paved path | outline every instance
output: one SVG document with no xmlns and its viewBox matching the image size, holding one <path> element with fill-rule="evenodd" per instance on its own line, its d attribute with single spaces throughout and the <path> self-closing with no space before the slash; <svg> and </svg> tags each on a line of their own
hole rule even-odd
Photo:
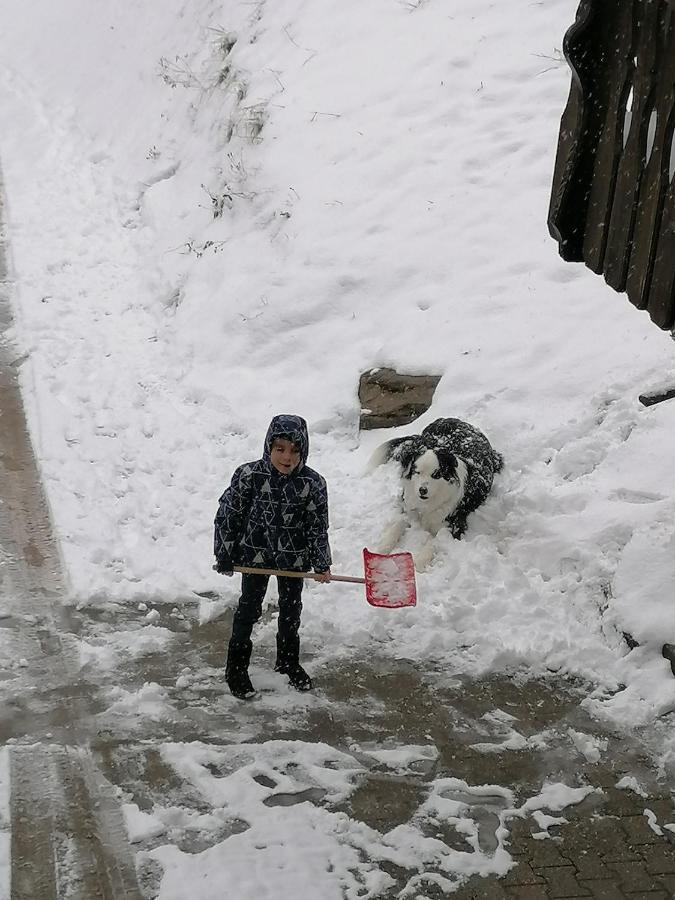
<svg viewBox="0 0 675 900">
<path fill-rule="evenodd" d="M 531 836 L 540 830 L 534 820 L 515 821 L 512 825 L 509 850 L 518 863 L 503 879 L 472 879 L 452 895 L 457 900 L 543 900 L 550 898 L 597 898 L 601 900 L 620 900 L 627 897 L 637 900 L 663 900 L 675 896 L 675 834 L 666 830 L 655 833 L 644 810 L 649 809 L 661 823 L 674 821 L 673 804 L 669 791 L 653 794 L 646 799 L 615 787 L 616 772 L 604 766 L 594 775 L 593 784 L 604 784 L 605 795 L 600 799 L 593 797 L 563 813 L 568 823 L 554 829 L 554 839 L 536 840 Z"/>
<path fill-rule="evenodd" d="M 547 837 L 534 817 L 507 819 L 505 847 L 518 863 L 505 877 L 473 878 L 451 894 L 457 900 L 503 898 L 526 900 L 563 897 L 660 898 L 675 896 L 675 834 L 664 826 L 675 823 L 672 772 L 656 773 L 642 735 L 625 736 L 590 719 L 579 704 L 590 688 L 553 676 L 544 680 L 521 680 L 499 675 L 474 681 L 437 671 L 424 672 L 411 662 L 381 659 L 348 662 L 329 670 L 312 668 L 317 680 L 316 701 L 304 712 L 279 717 L 279 706 L 266 706 L 266 699 L 251 704 L 233 703 L 222 684 L 222 652 L 229 625 L 228 616 L 202 627 L 190 616 L 176 624 L 176 640 L 170 651 L 140 661 L 118 677 L 128 691 L 136 690 L 149 678 L 163 686 L 174 708 L 170 722 L 135 724 L 110 718 L 104 709 L 98 718 L 99 730 L 93 745 L 105 775 L 148 807 L 166 802 L 167 791 L 175 803 L 191 802 L 183 787 L 153 749 L 164 741 L 199 739 L 214 745 L 228 745 L 241 733 L 263 742 L 276 739 L 322 741 L 347 752 L 374 745 L 435 747 L 436 763 L 404 779 L 375 770 L 361 783 L 344 808 L 349 815 L 384 833 L 411 820 L 436 778 L 454 777 L 474 786 L 492 784 L 512 789 L 518 807 L 539 793 L 546 782 L 597 788 L 582 802 L 550 814 L 567 820 L 549 828 Z M 495 849 L 499 808 L 477 802 L 471 813 L 481 826 L 480 846 L 485 853 Z M 95 621 L 83 610 L 70 626 L 85 638 L 105 628 L 105 615 Z M 451 848 L 471 850 L 461 832 L 446 823 L 437 824 L 436 835 Z M 257 646 L 251 674 L 258 682 L 272 666 L 272 647 Z M 415 872 L 387 869 L 397 883 L 382 899 L 414 896 L 402 891 Z M 576 748 L 570 735 L 585 735 L 603 748 L 595 761 Z M 204 677 L 198 692 L 178 685 L 183 671 L 201 672 Z M 430 883 L 415 900 L 432 900 L 449 895 Z M 528 746 L 491 752 L 515 734 L 526 740 Z M 628 776 L 639 792 L 616 784 Z M 168 609 L 162 611 L 163 622 L 171 622 Z"/>
<path fill-rule="evenodd" d="M 579 804 L 551 814 L 568 822 L 548 828 L 549 837 L 542 837 L 542 826 L 532 817 L 509 820 L 507 848 L 518 864 L 503 878 L 472 878 L 451 895 L 456 900 L 535 900 L 590 897 L 605 900 L 661 900 L 675 896 L 675 808 L 671 791 L 675 786 L 672 770 L 659 778 L 638 734 L 632 738 L 607 730 L 585 715 L 578 705 L 585 691 L 560 680 L 520 682 L 498 677 L 437 689 L 432 672 L 421 684 L 414 670 L 387 678 L 364 669 L 362 677 L 369 690 L 387 700 L 388 710 L 374 730 L 394 734 L 413 743 L 430 735 L 442 753 L 436 775 L 452 775 L 474 785 L 487 783 L 510 787 L 522 801 L 537 793 L 544 781 L 559 781 L 573 787 L 589 785 L 599 789 Z M 546 745 L 492 755 L 475 749 L 487 714 L 496 709 L 508 711 L 519 734 L 529 737 L 546 734 Z M 570 732 L 589 734 L 608 743 L 597 762 L 590 762 L 569 743 Z M 627 776 L 635 779 L 645 796 L 616 785 Z M 448 896 L 430 884 L 424 899 Z M 499 734 L 486 739 L 499 742 Z M 673 831 L 662 827 L 671 823 Z"/>
</svg>

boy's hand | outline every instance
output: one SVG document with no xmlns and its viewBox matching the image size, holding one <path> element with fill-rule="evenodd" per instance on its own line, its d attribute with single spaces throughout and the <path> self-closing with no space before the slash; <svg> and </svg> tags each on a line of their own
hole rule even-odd
<svg viewBox="0 0 675 900">
<path fill-rule="evenodd" d="M 321 583 L 327 583 L 331 581 L 331 572 L 330 568 L 322 572 L 317 572 L 315 580 Z"/>
<path fill-rule="evenodd" d="M 221 558 L 217 558 L 214 568 L 217 573 L 222 575 L 233 576 L 234 572 L 233 569 L 233 565 L 229 559 L 224 557 L 219 557 Z"/>
</svg>

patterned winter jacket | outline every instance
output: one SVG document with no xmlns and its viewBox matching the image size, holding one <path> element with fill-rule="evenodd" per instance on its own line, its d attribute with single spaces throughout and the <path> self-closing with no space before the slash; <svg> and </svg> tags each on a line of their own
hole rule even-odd
<svg viewBox="0 0 675 900">
<path fill-rule="evenodd" d="M 281 415 L 273 418 L 266 436 L 262 459 L 239 466 L 234 473 L 230 485 L 221 496 L 215 519 L 214 552 L 217 560 L 231 564 L 276 569 L 326 571 L 332 563 L 328 537 L 328 503 L 326 482 L 321 475 L 306 465 L 309 448 L 308 430 L 305 420 L 299 416 Z M 301 461 L 289 476 L 275 470 L 269 458 L 274 438 L 283 437 L 294 442 L 300 449 Z"/>
</svg>

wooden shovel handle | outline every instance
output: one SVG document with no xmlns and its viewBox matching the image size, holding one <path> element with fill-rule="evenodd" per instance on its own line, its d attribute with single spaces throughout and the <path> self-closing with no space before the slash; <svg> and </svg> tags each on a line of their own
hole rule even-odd
<svg viewBox="0 0 675 900">
<path fill-rule="evenodd" d="M 270 575 L 277 576 L 286 577 L 307 578 L 317 580 L 321 577 L 318 573 L 284 570 L 278 570 L 262 568 L 239 566 L 235 565 L 232 570 L 244 574 Z M 330 581 L 336 581 L 365 584 L 365 578 L 335 575 L 331 574 Z"/>
</svg>

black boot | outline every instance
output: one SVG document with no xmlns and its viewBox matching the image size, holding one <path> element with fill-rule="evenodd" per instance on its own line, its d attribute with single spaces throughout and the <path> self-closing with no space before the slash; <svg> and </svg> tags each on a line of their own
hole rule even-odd
<svg viewBox="0 0 675 900">
<path fill-rule="evenodd" d="M 253 643 L 249 640 L 244 641 L 231 639 L 228 646 L 225 678 L 232 695 L 239 699 L 251 699 L 256 693 L 248 674 L 248 669 Z"/>
<path fill-rule="evenodd" d="M 300 691 L 310 691 L 313 686 L 311 678 L 299 663 L 299 638 L 297 633 L 289 636 L 277 634 L 277 657 L 275 667 L 275 671 L 288 676 L 291 686 Z"/>
</svg>

